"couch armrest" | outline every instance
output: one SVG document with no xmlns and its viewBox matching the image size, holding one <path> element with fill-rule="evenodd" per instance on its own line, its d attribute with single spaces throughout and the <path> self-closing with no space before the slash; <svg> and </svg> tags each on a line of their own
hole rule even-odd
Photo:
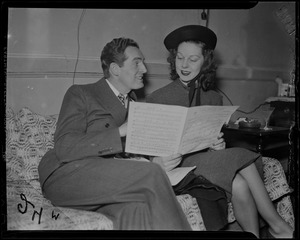
<svg viewBox="0 0 300 240">
<path fill-rule="evenodd" d="M 49 200 L 45 199 L 35 186 L 26 181 L 14 181 L 12 182 L 7 182 L 7 230 L 109 230 L 113 229 L 113 225 L 112 221 L 102 214 L 95 212 L 79 210 L 53 206 Z"/>
</svg>

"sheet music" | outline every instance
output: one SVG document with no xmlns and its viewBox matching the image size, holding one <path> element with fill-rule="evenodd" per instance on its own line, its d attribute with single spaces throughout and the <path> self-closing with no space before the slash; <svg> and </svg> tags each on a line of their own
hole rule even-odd
<svg viewBox="0 0 300 240">
<path fill-rule="evenodd" d="M 174 186 L 178 184 L 189 172 L 196 168 L 196 166 L 192 166 L 194 167 L 180 167 L 173 169 L 170 171 L 166 172 L 170 180 L 172 186 Z"/>
<path fill-rule="evenodd" d="M 216 141 L 222 127 L 229 119 L 232 114 L 239 106 L 199 106 L 190 108 L 172 105 L 156 104 L 137 102 L 130 102 L 127 133 L 125 151 L 131 153 L 141 154 L 155 156 L 168 156 L 177 153 L 184 154 L 204 149 L 210 146 Z"/>
<path fill-rule="evenodd" d="M 184 129 L 182 138 L 181 143 L 180 153 L 184 154 L 202 150 L 209 147 L 216 141 L 219 134 L 224 123 L 227 123 L 230 117 L 233 113 L 239 106 L 201 106 L 201 112 L 199 107 L 193 107 L 189 108 L 186 123 Z"/>
<path fill-rule="evenodd" d="M 185 119 L 187 109 L 183 107 L 177 106 L 170 107 L 169 105 L 156 104 L 136 102 L 130 102 L 128 121 L 128 125 L 125 152 L 155 156 L 168 156 L 178 152 L 180 141 Z"/>
</svg>

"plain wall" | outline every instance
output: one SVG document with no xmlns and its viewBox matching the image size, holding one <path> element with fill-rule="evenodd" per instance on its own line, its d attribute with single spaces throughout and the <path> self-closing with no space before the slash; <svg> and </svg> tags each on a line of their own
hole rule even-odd
<svg viewBox="0 0 300 240">
<path fill-rule="evenodd" d="M 239 105 L 241 110 L 250 111 L 269 97 L 277 95 L 277 84 L 274 80 L 278 76 L 288 83 L 293 62 L 294 35 L 289 35 L 282 21 L 275 13 L 283 6 L 287 8 L 288 14 L 294 17 L 294 3 L 282 2 L 259 2 L 253 9 L 210 9 L 208 22 L 201 19 L 202 9 L 135 9 L 58 9 L 10 8 L 8 18 L 8 37 L 6 95 L 7 104 L 16 110 L 26 106 L 41 114 L 58 114 L 65 91 L 74 83 L 82 84 L 96 81 L 103 76 L 99 58 L 101 51 L 105 44 L 114 38 L 123 36 L 132 38 L 138 42 L 145 57 L 148 70 L 145 89 L 141 90 L 139 95 L 141 99 L 146 95 L 170 82 L 169 77 L 168 65 L 166 59 L 168 53 L 163 44 L 164 37 L 175 28 L 188 24 L 207 24 L 218 35 L 218 41 L 215 53 L 219 64 L 218 73 L 218 87 L 230 98 L 234 105 Z M 224 96 L 224 104 L 228 106 L 229 102 Z"/>
</svg>

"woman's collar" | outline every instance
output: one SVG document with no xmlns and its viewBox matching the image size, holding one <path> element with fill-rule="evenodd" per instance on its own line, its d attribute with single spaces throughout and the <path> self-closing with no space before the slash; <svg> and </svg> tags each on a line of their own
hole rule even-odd
<svg viewBox="0 0 300 240">
<path fill-rule="evenodd" d="M 184 82 L 179 78 L 177 80 L 179 84 L 183 86 L 185 89 L 189 90 L 190 87 L 187 85 L 191 82 L 186 83 Z M 198 79 L 195 83 L 196 85 L 196 89 L 198 86 L 199 80 L 198 82 Z"/>
<path fill-rule="evenodd" d="M 183 86 L 184 88 L 188 90 L 189 89 L 188 84 L 188 83 L 183 82 L 179 77 L 177 80 L 179 84 Z"/>
</svg>

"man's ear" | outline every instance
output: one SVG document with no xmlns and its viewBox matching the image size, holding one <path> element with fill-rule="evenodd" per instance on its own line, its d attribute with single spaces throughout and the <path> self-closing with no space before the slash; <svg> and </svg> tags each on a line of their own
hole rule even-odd
<svg viewBox="0 0 300 240">
<path fill-rule="evenodd" d="M 120 69 L 119 65 L 113 62 L 113 63 L 110 64 L 110 69 L 109 67 L 110 74 L 114 75 L 115 76 L 119 76 Z"/>
</svg>

